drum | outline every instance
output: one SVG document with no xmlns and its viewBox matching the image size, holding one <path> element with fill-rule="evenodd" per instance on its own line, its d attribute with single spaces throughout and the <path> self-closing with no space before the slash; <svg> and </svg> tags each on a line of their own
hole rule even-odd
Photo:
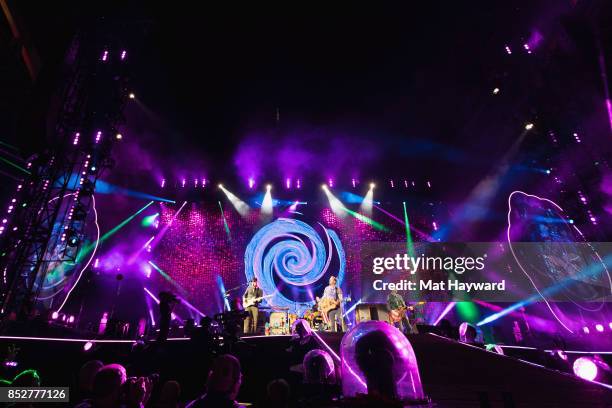
<svg viewBox="0 0 612 408">
<path fill-rule="evenodd" d="M 277 335 L 284 334 L 288 334 L 290 326 L 287 321 L 288 314 L 285 312 L 272 312 L 270 315 L 269 325 L 270 327 L 270 334 Z"/>
</svg>

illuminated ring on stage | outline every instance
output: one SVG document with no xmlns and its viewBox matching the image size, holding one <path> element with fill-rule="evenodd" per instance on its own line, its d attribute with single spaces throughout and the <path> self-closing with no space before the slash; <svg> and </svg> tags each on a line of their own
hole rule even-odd
<svg viewBox="0 0 612 408">
<path fill-rule="evenodd" d="M 284 296 L 277 288 L 276 281 L 280 280 L 290 287 L 304 287 L 314 284 L 324 277 L 329 270 L 333 255 L 335 251 L 339 260 L 338 270 L 333 274 L 337 275 L 338 285 L 342 284 L 345 271 L 345 254 L 338 236 L 334 231 L 319 224 L 326 235 L 323 240 L 314 228 L 304 222 L 294 219 L 280 218 L 262 227 L 253 237 L 245 250 L 245 274 L 248 282 L 255 276 L 265 295 L 273 295 L 267 300 L 270 305 L 278 307 L 288 307 L 293 310 L 308 308 L 313 302 L 297 302 Z"/>
<path fill-rule="evenodd" d="M 520 195 L 549 204 L 561 213 L 564 218 L 563 210 L 558 204 L 551 200 L 535 195 L 526 193 L 517 189 L 511 193 L 508 198 L 507 228 L 506 233 L 506 237 L 512 256 L 521 270 L 526 276 L 553 316 L 565 330 L 571 333 L 574 333 L 568 322 L 564 322 L 562 318 L 556 313 L 546 296 L 537 285 L 534 279 L 526 269 L 526 265 L 521 262 L 515 251 L 511 237 L 512 222 L 511 218 L 513 210 L 512 201 L 514 195 Z M 604 261 L 591 245 L 585 241 L 585 242 L 591 249 L 598 260 L 600 262 L 607 277 L 607 280 L 612 294 L 612 279 Z M 574 225 L 572 225 L 574 230 L 584 239 L 584 236 L 580 230 Z"/>
</svg>

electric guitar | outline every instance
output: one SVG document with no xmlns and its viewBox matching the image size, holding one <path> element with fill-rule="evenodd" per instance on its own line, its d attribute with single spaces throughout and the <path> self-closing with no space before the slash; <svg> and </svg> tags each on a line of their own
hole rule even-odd
<svg viewBox="0 0 612 408">
<path fill-rule="evenodd" d="M 249 299 L 243 298 L 243 308 L 245 308 L 245 309 L 251 306 L 255 305 L 265 299 L 269 298 L 273 296 L 272 294 L 268 295 Z"/>
<path fill-rule="evenodd" d="M 416 305 L 417 306 L 422 305 L 426 303 L 427 302 L 422 301 L 412 305 L 407 305 L 390 311 L 389 314 L 389 321 L 392 323 L 396 323 L 402 320 L 402 319 L 405 315 L 407 311 L 413 311 Z"/>
</svg>

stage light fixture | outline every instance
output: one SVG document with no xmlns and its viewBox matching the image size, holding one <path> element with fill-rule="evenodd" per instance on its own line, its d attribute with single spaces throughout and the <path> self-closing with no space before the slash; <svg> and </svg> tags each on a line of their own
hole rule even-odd
<svg viewBox="0 0 612 408">
<path fill-rule="evenodd" d="M 527 123 L 525 126 L 525 130 L 531 130 L 534 126 L 534 124 L 530 122 L 531 123 Z"/>
<path fill-rule="evenodd" d="M 116 139 L 119 140 L 123 139 L 122 138 L 122 134 L 121 133 L 117 133 L 116 135 Z"/>
<path fill-rule="evenodd" d="M 135 94 L 133 93 L 129 93 L 129 98 L 131 99 L 135 99 Z"/>
<path fill-rule="evenodd" d="M 360 207 L 360 212 L 367 216 L 367 217 L 371 217 L 372 216 L 373 208 L 373 182 L 372 184 L 371 182 L 370 187 L 362 201 Z"/>
<path fill-rule="evenodd" d="M 78 234 L 73 230 L 69 230 L 67 234 L 67 246 L 70 247 L 74 247 L 78 246 L 80 240 Z"/>
<path fill-rule="evenodd" d="M 223 189 L 223 187 L 224 189 L 223 184 L 218 184 L 218 188 Z"/>
<path fill-rule="evenodd" d="M 84 351 L 88 351 L 92 349 L 93 345 L 93 343 L 89 341 L 85 343 L 83 347 Z"/>
<path fill-rule="evenodd" d="M 594 381 L 598 374 L 598 367 L 592 359 L 588 357 L 580 357 L 574 361 L 573 366 L 573 371 L 575 375 L 581 378 L 590 381 Z"/>
<path fill-rule="evenodd" d="M 273 187 L 269 184 L 268 185 L 267 183 L 266 188 L 269 192 L 272 188 Z"/>
<path fill-rule="evenodd" d="M 596 324 L 595 328 L 597 332 L 603 332 L 604 330 L 604 328 L 602 324 Z"/>
<path fill-rule="evenodd" d="M 497 95 L 500 91 L 500 89 L 496 87 L 496 88 L 493 89 L 493 94 Z"/>
<path fill-rule="evenodd" d="M 370 189 L 374 189 L 375 187 L 375 183 L 371 182 L 373 183 L 370 183 Z"/>
</svg>

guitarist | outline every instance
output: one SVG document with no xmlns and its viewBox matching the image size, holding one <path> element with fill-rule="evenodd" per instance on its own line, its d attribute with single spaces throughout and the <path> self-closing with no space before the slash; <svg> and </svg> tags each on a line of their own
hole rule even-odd
<svg viewBox="0 0 612 408">
<path fill-rule="evenodd" d="M 403 298 L 396 290 L 392 290 L 387 297 L 387 307 L 389 311 L 389 319 L 392 324 L 397 327 L 403 332 L 413 333 L 417 330 L 415 326 L 412 325 L 406 314 L 406 311 L 413 308 L 407 306 Z"/>
<path fill-rule="evenodd" d="M 319 302 L 319 307 L 324 318 L 327 317 L 328 328 L 337 333 L 338 329 L 338 322 L 340 322 L 342 331 L 345 331 L 345 325 L 342 313 L 342 308 L 343 294 L 341 289 L 337 285 L 337 280 L 335 276 L 331 276 L 329 280 L 329 284 L 325 289 L 321 299 L 316 298 Z M 329 304 L 330 306 L 323 308 L 322 304 Z"/>
<path fill-rule="evenodd" d="M 257 329 L 258 315 L 259 311 L 258 306 L 263 296 L 263 291 L 258 285 L 257 278 L 254 277 L 249 284 L 243 296 L 243 304 L 250 305 L 245 307 L 245 310 L 248 314 L 244 321 L 244 326 L 243 328 L 244 334 L 252 334 L 256 333 Z"/>
</svg>

